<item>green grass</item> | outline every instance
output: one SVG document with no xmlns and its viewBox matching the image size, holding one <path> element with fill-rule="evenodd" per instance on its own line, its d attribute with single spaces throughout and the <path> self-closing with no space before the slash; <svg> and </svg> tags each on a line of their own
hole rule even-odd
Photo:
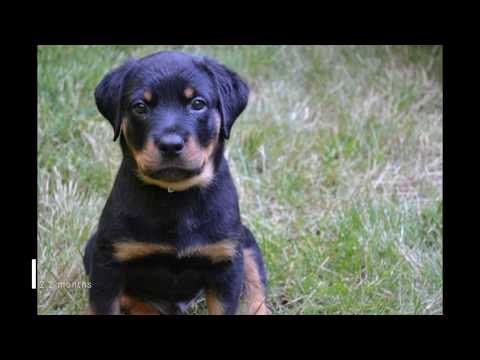
<svg viewBox="0 0 480 360">
<path fill-rule="evenodd" d="M 121 156 L 118 144 L 112 142 L 113 133 L 110 125 L 96 110 L 93 95 L 94 87 L 108 71 L 130 57 L 139 57 L 158 50 L 173 49 L 210 56 L 232 68 L 246 79 L 252 89 L 249 105 L 234 126 L 226 151 L 239 193 L 243 220 L 253 231 L 263 251 L 269 276 L 269 304 L 274 314 L 442 314 L 442 121 L 442 48 L 433 46 L 41 46 L 38 51 L 38 314 L 82 314 L 87 307 L 87 290 L 66 285 L 87 282 L 81 262 L 82 248 L 95 227 L 111 187 Z M 200 300 L 189 313 L 205 314 L 205 303 Z"/>
</svg>

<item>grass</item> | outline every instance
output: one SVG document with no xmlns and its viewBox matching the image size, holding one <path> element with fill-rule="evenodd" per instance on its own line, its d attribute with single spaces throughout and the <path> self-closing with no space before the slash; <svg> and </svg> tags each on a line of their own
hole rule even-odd
<svg viewBox="0 0 480 360">
<path fill-rule="evenodd" d="M 87 307 L 87 289 L 70 285 L 87 283 L 81 262 L 82 248 L 95 227 L 111 187 L 121 156 L 118 144 L 112 142 L 113 133 L 110 125 L 96 110 L 93 95 L 94 87 L 108 71 L 130 57 L 139 57 L 158 50 L 173 49 L 214 57 L 242 75 L 252 88 L 249 105 L 234 126 L 226 152 L 239 193 L 243 221 L 252 229 L 263 251 L 269 276 L 269 304 L 274 314 L 442 314 L 442 107 L 442 46 L 40 46 L 38 53 L 38 314 L 82 314 Z M 189 313 L 205 314 L 205 301 L 199 301 Z"/>
</svg>

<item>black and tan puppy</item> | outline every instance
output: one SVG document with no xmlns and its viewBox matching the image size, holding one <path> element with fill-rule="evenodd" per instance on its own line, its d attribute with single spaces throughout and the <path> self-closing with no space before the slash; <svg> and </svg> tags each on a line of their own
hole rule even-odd
<svg viewBox="0 0 480 360">
<path fill-rule="evenodd" d="M 249 88 L 234 72 L 206 57 L 198 57 L 176 52 L 160 52 L 138 60 L 131 60 L 105 76 L 96 89 L 95 96 L 98 109 L 114 128 L 114 140 L 120 139 L 123 158 L 113 188 L 104 208 L 96 231 L 88 242 L 85 250 L 84 265 L 92 284 L 89 295 L 90 312 L 94 314 L 181 314 L 191 301 L 205 293 L 209 314 L 235 314 L 242 298 L 249 314 L 267 314 L 266 297 L 266 275 L 260 250 L 252 234 L 241 222 L 237 195 L 224 154 L 225 140 L 229 138 L 233 123 L 247 105 Z"/>
</svg>

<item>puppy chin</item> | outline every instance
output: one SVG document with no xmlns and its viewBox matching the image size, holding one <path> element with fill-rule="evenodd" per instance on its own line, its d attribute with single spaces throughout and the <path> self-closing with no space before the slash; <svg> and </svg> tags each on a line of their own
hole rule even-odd
<svg viewBox="0 0 480 360">
<path fill-rule="evenodd" d="M 144 174 L 154 179 L 156 179 L 170 182 L 174 182 L 188 179 L 198 175 L 202 172 L 203 167 L 192 169 L 177 167 L 163 167 L 153 171 L 149 171 Z"/>
</svg>

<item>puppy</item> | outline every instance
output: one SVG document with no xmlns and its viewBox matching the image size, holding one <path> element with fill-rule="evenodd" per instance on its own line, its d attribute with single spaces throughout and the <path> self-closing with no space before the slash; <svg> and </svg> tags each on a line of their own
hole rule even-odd
<svg viewBox="0 0 480 360">
<path fill-rule="evenodd" d="M 89 292 L 90 314 L 182 314 L 189 304 L 200 296 L 205 295 L 209 314 L 235 314 L 243 301 L 247 314 L 269 314 L 266 302 L 266 274 L 260 250 L 251 232 L 241 222 L 237 194 L 224 153 L 225 140 L 229 139 L 234 122 L 246 107 L 249 93 L 248 86 L 238 75 L 212 59 L 175 52 L 159 52 L 138 60 L 131 60 L 106 75 L 94 91 L 98 110 L 113 126 L 115 140 L 120 139 L 123 158 L 111 192 L 101 215 L 97 229 L 87 243 L 84 256 L 84 266 L 92 285 Z"/>
</svg>

